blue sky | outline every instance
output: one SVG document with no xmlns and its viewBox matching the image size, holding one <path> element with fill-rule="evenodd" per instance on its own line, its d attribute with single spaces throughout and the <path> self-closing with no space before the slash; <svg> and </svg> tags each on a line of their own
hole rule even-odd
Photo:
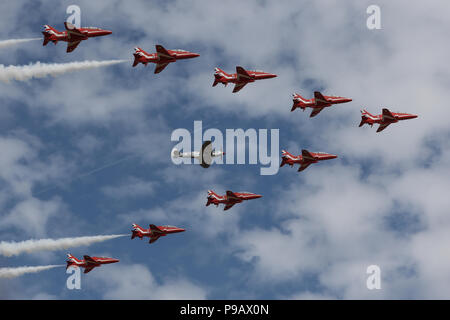
<svg viewBox="0 0 450 320">
<path fill-rule="evenodd" d="M 74 255 L 104 255 L 119 258 L 121 263 L 100 267 L 82 278 L 82 290 L 67 290 L 64 267 L 11 279 L 0 279 L 0 297 L 7 299 L 305 299 L 312 298 L 345 299 L 448 298 L 450 274 L 448 252 L 449 162 L 447 113 L 449 74 L 448 19 L 441 13 L 450 8 L 446 0 L 415 4 L 405 1 L 380 1 L 382 30 L 367 30 L 366 25 L 368 1 L 288 1 L 281 3 L 262 1 L 173 1 L 132 1 L 3 1 L 0 5 L 0 40 L 39 37 L 44 23 L 62 30 L 68 4 L 80 5 L 82 26 L 99 26 L 114 31 L 110 36 L 85 41 L 73 52 L 67 55 L 65 42 L 44 47 L 37 41 L 0 49 L 1 65 L 23 65 L 36 62 L 57 63 L 88 60 L 128 59 L 129 63 L 22 82 L 0 83 L 0 147 L 0 242 L 131 232 L 131 224 L 169 224 L 187 228 L 186 232 L 161 239 L 152 245 L 126 237 L 68 250 Z M 259 176 L 259 165 L 215 165 L 206 170 L 197 165 L 175 166 L 170 159 L 172 130 L 179 128 L 193 130 L 194 120 L 202 120 L 204 128 L 280 129 L 280 148 L 298 154 L 302 148 L 339 154 L 339 159 L 313 165 L 299 175 L 294 168 L 284 167 L 275 176 Z M 152 53 L 156 44 L 198 52 L 201 57 L 169 65 L 161 74 L 153 75 L 153 66 L 131 68 L 133 47 L 138 46 Z M 251 84 L 235 95 L 230 87 L 212 87 L 214 66 L 231 72 L 237 65 L 278 74 L 277 78 Z M 314 90 L 322 90 L 324 94 L 351 97 L 353 102 L 333 107 L 310 120 L 308 112 L 290 112 L 294 91 L 310 99 Z M 368 127 L 358 128 L 361 108 L 378 114 L 385 105 L 393 110 L 418 114 L 420 118 L 393 125 L 378 135 Z M 264 198 L 237 205 L 230 211 L 205 206 L 208 188 L 223 193 L 227 190 L 259 192 Z M 66 251 L 41 252 L 0 259 L 1 267 L 32 265 L 64 264 Z M 366 289 L 366 268 L 373 263 L 382 269 L 382 290 Z"/>
</svg>

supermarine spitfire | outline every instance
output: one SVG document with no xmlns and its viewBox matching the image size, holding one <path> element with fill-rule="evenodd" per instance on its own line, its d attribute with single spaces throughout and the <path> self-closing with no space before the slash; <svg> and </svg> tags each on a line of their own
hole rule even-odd
<svg viewBox="0 0 450 320">
<path fill-rule="evenodd" d="M 222 157 L 226 153 L 222 151 L 217 151 L 212 149 L 212 141 L 205 141 L 202 146 L 200 151 L 186 152 L 181 152 L 175 148 L 171 151 L 172 158 L 187 158 L 198 159 L 200 165 L 204 168 L 208 168 L 211 164 L 214 157 Z"/>
</svg>

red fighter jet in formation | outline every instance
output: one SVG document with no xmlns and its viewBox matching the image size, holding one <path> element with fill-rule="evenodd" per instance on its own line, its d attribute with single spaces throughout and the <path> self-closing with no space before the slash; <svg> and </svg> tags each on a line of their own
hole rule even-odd
<svg viewBox="0 0 450 320">
<path fill-rule="evenodd" d="M 329 107 L 335 104 L 345 103 L 353 100 L 348 98 L 343 97 L 329 96 L 323 96 L 320 92 L 316 91 L 314 93 L 314 98 L 310 99 L 306 99 L 296 93 L 293 94 L 293 106 L 291 112 L 297 108 L 301 108 L 304 112 L 307 107 L 313 108 L 312 114 L 311 112 L 310 117 L 313 117 L 320 113 L 325 107 Z"/>
<path fill-rule="evenodd" d="M 135 48 L 134 59 L 133 67 L 140 63 L 144 64 L 146 66 L 149 62 L 157 64 L 154 71 L 155 74 L 159 73 L 170 63 L 175 62 L 178 60 L 194 58 L 201 56 L 199 54 L 180 49 L 172 50 L 166 50 L 162 45 L 156 45 L 156 53 L 149 54 L 140 48 Z"/>
<path fill-rule="evenodd" d="M 301 155 L 295 156 L 284 150 L 282 150 L 282 161 L 280 167 L 284 166 L 286 164 L 292 166 L 295 164 L 300 164 L 298 172 L 305 170 L 308 166 L 314 163 L 324 160 L 328 160 L 337 158 L 337 155 L 330 154 L 321 152 L 310 152 L 307 150 L 303 149 Z"/>
<path fill-rule="evenodd" d="M 362 118 L 359 127 L 360 127 L 367 123 L 372 127 L 374 123 L 380 124 L 376 132 L 380 132 L 392 123 L 395 123 L 401 120 L 413 119 L 418 117 L 417 115 L 404 113 L 395 113 L 390 111 L 386 108 L 382 108 L 382 114 L 374 116 L 365 110 L 361 110 Z"/>
<path fill-rule="evenodd" d="M 68 254 L 67 265 L 66 269 L 70 266 L 76 266 L 85 268 L 84 273 L 86 273 L 90 272 L 93 268 L 101 266 L 103 264 L 109 264 L 119 262 L 119 261 L 120 260 L 111 258 L 103 257 L 91 257 L 87 255 L 83 255 L 84 260 L 79 260 L 70 254 Z"/>
<path fill-rule="evenodd" d="M 224 210 L 227 210 L 234 206 L 236 203 L 240 203 L 246 200 L 257 199 L 263 197 L 260 195 L 248 192 L 238 192 L 226 191 L 226 195 L 220 196 L 215 193 L 211 190 L 208 190 L 208 196 L 206 206 L 209 206 L 211 203 L 217 206 L 220 204 L 225 204 Z"/>
<path fill-rule="evenodd" d="M 143 228 L 136 224 L 132 224 L 133 229 L 132 230 L 132 234 L 131 239 L 133 239 L 138 236 L 142 241 L 143 237 L 148 237 L 150 238 L 149 243 L 153 243 L 160 238 L 158 237 L 165 236 L 168 234 L 183 232 L 186 230 L 184 229 L 173 226 L 158 226 L 151 224 L 149 225 L 149 229 L 147 229 Z"/>
<path fill-rule="evenodd" d="M 66 31 L 61 32 L 48 25 L 44 25 L 44 32 L 43 30 L 44 39 L 43 46 L 45 46 L 51 41 L 56 45 L 58 41 L 63 41 L 68 42 L 67 48 L 67 52 L 72 52 L 78 45 L 82 40 L 86 40 L 91 37 L 95 37 L 108 35 L 112 33 L 111 31 L 93 27 L 89 27 L 77 28 L 71 23 L 65 22 L 64 25 L 65 25 Z"/>
<path fill-rule="evenodd" d="M 215 68 L 213 87 L 220 83 L 224 84 L 225 86 L 229 83 L 235 83 L 235 86 L 232 93 L 235 93 L 242 89 L 247 83 L 253 82 L 256 80 L 267 79 L 277 77 L 277 75 L 260 71 L 255 71 L 247 70 L 237 65 L 235 74 L 229 74 L 225 72 L 219 68 Z"/>
</svg>

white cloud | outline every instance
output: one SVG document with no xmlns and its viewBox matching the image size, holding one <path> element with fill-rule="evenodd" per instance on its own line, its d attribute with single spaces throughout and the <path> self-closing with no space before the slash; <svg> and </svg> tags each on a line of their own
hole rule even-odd
<svg viewBox="0 0 450 320">
<path fill-rule="evenodd" d="M 263 197 L 264 210 L 273 220 L 271 226 L 246 229 L 240 225 L 244 206 L 235 206 L 232 215 L 224 214 L 221 209 L 204 208 L 206 190 L 213 187 L 225 190 L 230 186 L 263 183 L 260 179 L 247 177 L 238 183 L 227 175 L 229 168 L 213 167 L 200 173 L 196 168 L 172 167 L 158 171 L 158 177 L 166 179 L 176 199 L 160 206 L 139 210 L 122 218 L 160 221 L 195 226 L 208 226 L 201 235 L 210 240 L 227 231 L 226 249 L 254 269 L 253 280 L 268 286 L 299 281 L 312 273 L 316 275 L 319 290 L 299 290 L 293 298 L 327 297 L 348 298 L 410 298 L 447 297 L 449 292 L 445 285 L 450 273 L 446 231 L 449 227 L 447 190 L 450 159 L 447 140 L 449 133 L 447 122 L 450 74 L 448 37 L 449 21 L 441 12 L 448 12 L 449 2 L 433 1 L 420 3 L 380 1 L 383 30 L 368 31 L 365 26 L 367 1 L 341 2 L 322 0 L 308 3 L 298 2 L 195 2 L 175 1 L 169 6 L 158 6 L 144 1 L 104 3 L 81 2 L 86 23 L 120 27 L 117 22 L 127 21 L 127 28 L 108 37 L 83 43 L 72 56 L 67 56 L 62 45 L 35 50 L 37 56 L 51 54 L 54 60 L 131 58 L 131 48 L 137 44 L 150 51 L 157 41 L 168 47 L 181 47 L 200 52 L 201 58 L 172 65 L 156 77 L 150 68 L 133 68 L 125 65 L 107 70 L 96 70 L 30 84 L 31 95 L 24 94 L 27 87 L 2 86 L 0 90 L 4 101 L 21 95 L 26 109 L 34 116 L 44 116 L 49 126 L 61 124 L 77 129 L 92 125 L 121 132 L 117 149 L 122 152 L 143 155 L 142 160 L 159 165 L 169 165 L 171 115 L 175 113 L 190 115 L 208 112 L 218 115 L 236 115 L 243 120 L 259 120 L 262 126 L 274 125 L 289 133 L 290 140 L 279 143 L 298 150 L 305 147 L 339 154 L 337 161 L 313 165 L 300 175 L 295 172 L 266 189 L 282 191 Z M 40 225 L 35 232 L 30 226 L 20 227 L 28 232 L 45 233 L 45 222 L 56 217 L 59 201 L 48 203 L 29 198 L 33 186 L 57 179 L 66 168 L 61 159 L 53 158 L 50 166 L 42 158 L 42 143 L 31 137 L 3 136 L 0 142 L 4 154 L 0 159 L 0 177 L 6 184 L 0 202 L 4 204 L 12 197 L 25 197 L 7 217 L 10 225 L 18 226 L 19 217 Z M 132 269 L 144 276 L 143 284 L 127 270 L 104 268 L 109 271 L 118 270 L 123 273 L 97 273 L 104 283 L 112 280 L 110 298 L 121 298 L 120 287 L 133 296 L 132 287 L 120 279 L 124 276 L 144 293 L 137 298 L 165 297 L 171 289 L 172 281 L 157 284 L 148 268 L 135 264 Z M 237 64 L 276 73 L 280 77 L 251 84 L 238 94 L 231 94 L 231 88 L 211 87 L 214 67 L 218 65 L 231 72 Z M 295 91 L 310 98 L 317 87 L 324 87 L 324 93 L 352 97 L 353 102 L 325 110 L 313 120 L 301 112 L 290 113 L 291 93 Z M 392 125 L 378 135 L 368 127 L 358 128 L 361 107 L 378 114 L 383 106 L 401 111 L 419 114 L 419 118 Z M 373 263 L 381 265 L 384 279 L 382 292 L 370 292 L 365 287 L 365 266 Z M 1 12 L 11 12 L 0 23 L 4 36 L 17 30 L 21 9 L 16 3 Z M 141 179 L 128 189 L 138 193 L 149 187 Z M 188 282 L 180 282 L 202 297 L 204 292 Z M 62 4 L 59 13 L 50 13 L 49 20 L 56 21 L 63 12 Z M 76 102 L 59 93 L 69 91 L 76 94 Z M 12 60 L 17 58 L 9 53 L 2 56 Z M 128 193 L 119 187 L 110 192 Z M 96 144 L 83 143 L 86 150 Z M 167 116 L 163 107 L 171 106 Z"/>
<path fill-rule="evenodd" d="M 43 201 L 31 198 L 20 202 L 15 206 L 5 215 L 0 220 L 2 225 L 2 229 L 14 227 L 28 235 L 36 237 L 43 237 L 47 235 L 48 228 L 47 230 L 49 220 L 57 218 L 61 218 L 65 216 L 64 214 L 66 211 L 64 204 L 58 199 L 54 199 L 50 201 Z"/>
<path fill-rule="evenodd" d="M 132 198 L 144 196 L 151 196 L 154 192 L 156 183 L 151 181 L 147 181 L 134 177 L 130 177 L 125 181 L 121 184 L 117 185 L 106 186 L 102 188 L 102 192 L 107 196 L 113 198 Z"/>
<path fill-rule="evenodd" d="M 114 266 L 114 268 L 106 268 L 100 272 L 93 274 L 90 280 L 94 281 L 94 286 L 91 282 L 89 286 L 97 289 L 101 288 L 100 293 L 104 299 L 146 299 L 161 300 L 166 299 L 170 300 L 185 299 L 193 299 L 195 300 L 206 299 L 207 291 L 203 288 L 185 278 L 177 276 L 172 278 L 168 278 L 160 282 L 156 280 L 151 272 L 146 266 L 138 264 L 130 264 L 128 265 Z"/>
</svg>

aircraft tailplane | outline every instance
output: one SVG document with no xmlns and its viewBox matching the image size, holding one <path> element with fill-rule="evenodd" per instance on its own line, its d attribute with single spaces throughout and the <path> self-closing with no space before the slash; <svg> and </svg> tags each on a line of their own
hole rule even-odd
<svg viewBox="0 0 450 320">
<path fill-rule="evenodd" d="M 50 43 L 50 39 L 48 34 L 44 32 L 42 32 L 44 36 L 43 45 L 44 46 L 46 46 L 48 43 L 49 41 Z"/>
<path fill-rule="evenodd" d="M 136 53 L 134 53 L 134 56 L 135 58 L 132 66 L 134 67 L 138 65 L 140 62 L 140 55 Z"/>
<path fill-rule="evenodd" d="M 367 117 L 363 115 L 361 119 L 361 121 L 359 125 L 359 127 L 361 127 L 366 123 Z"/>
</svg>

